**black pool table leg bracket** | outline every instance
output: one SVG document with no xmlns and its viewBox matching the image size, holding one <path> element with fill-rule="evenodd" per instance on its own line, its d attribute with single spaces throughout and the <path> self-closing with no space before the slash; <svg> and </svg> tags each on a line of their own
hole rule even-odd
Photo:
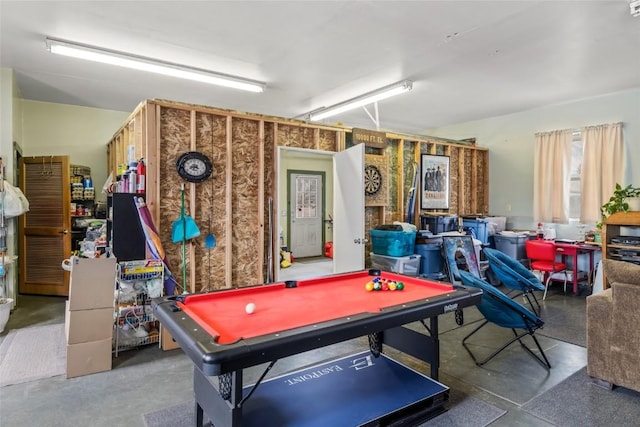
<svg viewBox="0 0 640 427">
<path fill-rule="evenodd" d="M 430 318 L 430 324 L 428 327 L 424 320 L 421 322 L 427 330 L 428 334 L 420 332 L 401 326 L 385 330 L 382 335 L 383 339 L 383 345 L 387 345 L 430 364 L 430 374 L 431 378 L 437 381 L 439 376 L 439 367 L 440 361 L 438 331 L 438 318 L 435 316 Z"/>
<path fill-rule="evenodd" d="M 377 358 L 380 354 L 382 352 L 383 334 L 382 332 L 377 332 L 368 335 L 368 341 L 370 350 L 373 356 Z"/>
</svg>

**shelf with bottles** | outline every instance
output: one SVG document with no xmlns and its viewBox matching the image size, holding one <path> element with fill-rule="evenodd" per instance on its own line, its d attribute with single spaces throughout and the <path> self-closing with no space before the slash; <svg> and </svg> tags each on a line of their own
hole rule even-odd
<svg viewBox="0 0 640 427">
<path fill-rule="evenodd" d="M 159 325 L 152 313 L 151 300 L 163 295 L 163 278 L 164 268 L 161 260 L 132 260 L 118 263 L 117 282 L 115 297 L 114 326 L 114 338 L 113 347 L 116 358 L 119 351 L 144 345 L 159 342 Z"/>
</svg>

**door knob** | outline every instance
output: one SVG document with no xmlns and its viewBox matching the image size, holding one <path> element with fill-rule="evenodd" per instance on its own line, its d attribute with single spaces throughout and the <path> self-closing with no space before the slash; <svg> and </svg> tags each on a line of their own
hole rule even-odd
<svg viewBox="0 0 640 427">
<path fill-rule="evenodd" d="M 61 234 L 68 234 L 68 230 L 62 230 L 64 231 L 58 232 Z"/>
</svg>

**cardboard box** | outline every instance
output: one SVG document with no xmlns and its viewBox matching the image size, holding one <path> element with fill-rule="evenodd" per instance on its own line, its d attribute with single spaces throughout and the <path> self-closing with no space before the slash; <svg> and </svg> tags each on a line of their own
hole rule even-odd
<svg viewBox="0 0 640 427">
<path fill-rule="evenodd" d="M 116 258 L 103 258 L 93 259 L 74 257 L 72 260 L 72 267 L 70 275 L 69 306 L 69 310 L 84 310 L 100 308 L 114 307 L 114 296 L 116 276 Z"/>
<path fill-rule="evenodd" d="M 162 350 L 166 351 L 175 349 L 180 348 L 179 344 L 172 337 L 167 330 L 160 325 L 160 343 Z"/>
<path fill-rule="evenodd" d="M 107 308 L 84 310 L 69 310 L 69 301 L 67 301 L 67 309 L 65 315 L 65 328 L 67 344 L 74 344 L 107 339 L 111 339 L 113 332 L 113 317 L 114 313 L 113 308 Z"/>
<path fill-rule="evenodd" d="M 106 339 L 104 340 L 67 345 L 67 359 L 66 378 L 73 378 L 99 372 L 107 371 L 112 369 L 112 339 Z"/>
</svg>

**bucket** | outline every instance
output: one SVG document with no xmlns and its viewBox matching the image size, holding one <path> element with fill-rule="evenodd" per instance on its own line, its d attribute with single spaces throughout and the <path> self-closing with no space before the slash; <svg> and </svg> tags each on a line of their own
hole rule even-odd
<svg viewBox="0 0 640 427">
<path fill-rule="evenodd" d="M 0 333 L 2 333 L 8 321 L 12 305 L 13 305 L 13 298 L 1 298 L 2 303 L 0 303 Z"/>
<path fill-rule="evenodd" d="M 417 254 L 421 255 L 421 265 L 420 274 L 425 275 L 442 272 L 443 266 L 441 251 L 441 243 L 431 243 L 429 244 L 419 244 L 415 246 Z"/>
</svg>

